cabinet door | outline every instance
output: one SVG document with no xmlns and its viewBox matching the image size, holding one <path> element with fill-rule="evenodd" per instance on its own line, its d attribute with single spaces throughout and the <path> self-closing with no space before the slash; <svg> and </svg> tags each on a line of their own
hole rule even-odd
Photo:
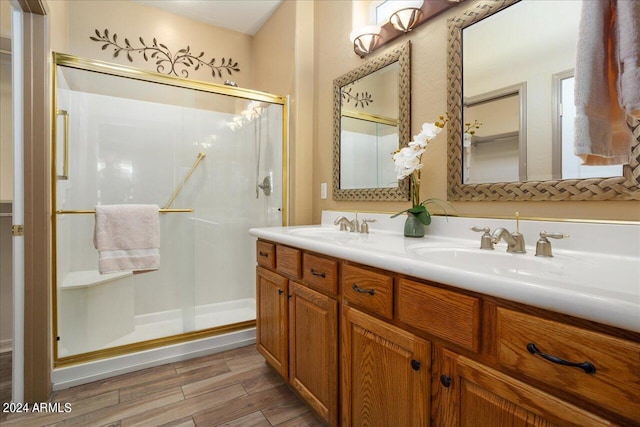
<svg viewBox="0 0 640 427">
<path fill-rule="evenodd" d="M 258 267 L 256 278 L 257 286 L 256 293 L 257 299 L 256 338 L 258 351 L 262 354 L 270 365 L 284 377 L 288 376 L 288 341 L 287 337 L 288 317 L 287 309 L 288 305 L 288 283 L 287 279 L 271 271 Z"/>
<path fill-rule="evenodd" d="M 409 333 L 350 307 L 343 306 L 341 362 L 342 376 L 342 425 L 358 427 L 371 426 L 429 426 L 431 351 L 430 343 Z"/>
<path fill-rule="evenodd" d="M 443 373 L 437 399 L 439 412 L 436 416 L 439 425 L 472 427 L 481 426 L 533 426 L 538 427 L 557 426 L 569 426 L 580 427 L 613 425 L 610 421 L 605 420 L 583 409 L 476 362 L 448 351 L 444 350 Z"/>
<path fill-rule="evenodd" d="M 289 290 L 291 297 L 289 301 L 289 312 L 290 384 L 331 426 L 337 425 L 338 403 L 338 336 L 337 301 L 295 282 L 290 282 Z"/>
</svg>

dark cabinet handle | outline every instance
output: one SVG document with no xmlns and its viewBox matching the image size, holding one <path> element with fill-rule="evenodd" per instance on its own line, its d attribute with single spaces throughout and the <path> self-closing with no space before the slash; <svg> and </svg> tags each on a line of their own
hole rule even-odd
<svg viewBox="0 0 640 427">
<path fill-rule="evenodd" d="M 366 289 L 360 288 L 356 283 L 352 284 L 352 289 L 360 293 L 366 293 L 373 296 L 374 294 L 374 290 L 372 289 Z"/>
<path fill-rule="evenodd" d="M 419 370 L 421 365 L 419 361 L 415 360 L 411 360 L 411 366 L 414 371 L 418 371 Z"/>
<path fill-rule="evenodd" d="M 268 257 L 269 255 L 269 254 L 265 252 L 259 251 L 259 256 L 264 257 Z"/>
<path fill-rule="evenodd" d="M 440 378 L 440 381 L 443 386 L 447 388 L 450 387 L 452 381 L 450 377 L 446 375 L 442 374 Z"/>
<path fill-rule="evenodd" d="M 278 294 L 281 295 L 285 292 L 281 289 L 278 289 Z"/>
<path fill-rule="evenodd" d="M 322 277 L 320 278 L 325 278 L 326 276 L 324 272 L 317 272 L 313 269 L 310 270 L 310 271 L 313 276 Z"/>
<path fill-rule="evenodd" d="M 526 347 L 531 354 L 538 355 L 547 360 L 553 363 L 558 364 L 565 366 L 574 367 L 581 369 L 588 374 L 593 374 L 597 371 L 594 365 L 587 361 L 580 363 L 573 363 L 549 354 L 544 353 L 538 350 L 534 343 L 529 343 Z"/>
</svg>

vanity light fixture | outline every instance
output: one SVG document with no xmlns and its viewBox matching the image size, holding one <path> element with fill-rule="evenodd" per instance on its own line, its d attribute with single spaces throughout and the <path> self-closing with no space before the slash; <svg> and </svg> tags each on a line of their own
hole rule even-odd
<svg viewBox="0 0 640 427">
<path fill-rule="evenodd" d="M 361 57 L 365 56 L 374 50 L 381 38 L 380 36 L 381 28 L 380 26 L 372 25 L 362 27 L 351 32 L 350 38 L 353 43 L 355 53 Z"/>
<path fill-rule="evenodd" d="M 385 44 L 406 34 L 439 14 L 465 0 L 385 0 L 376 6 L 376 21 L 379 25 L 360 26 L 371 21 L 358 19 L 354 24 L 354 29 L 350 35 L 350 39 L 353 44 L 355 53 L 363 58 Z M 355 18 L 363 17 L 368 14 L 358 9 L 353 11 Z M 365 0 L 357 1 L 353 0 L 353 4 L 367 3 Z"/>
<path fill-rule="evenodd" d="M 390 15 L 389 20 L 393 27 L 399 31 L 406 33 L 412 30 L 420 20 L 423 14 L 421 9 L 425 0 L 408 0 L 406 1 L 399 1 L 394 3 L 396 6 L 396 10 Z"/>
</svg>

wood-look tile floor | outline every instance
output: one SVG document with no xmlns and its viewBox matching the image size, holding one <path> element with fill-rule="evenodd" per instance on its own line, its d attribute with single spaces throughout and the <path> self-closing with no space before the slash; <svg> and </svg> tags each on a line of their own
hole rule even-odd
<svg viewBox="0 0 640 427">
<path fill-rule="evenodd" d="M 2 414 L 0 420 L 1 426 L 83 426 L 109 427 L 142 426 L 148 427 L 227 426 L 249 427 L 258 426 L 322 426 L 326 425 L 298 399 L 281 378 L 269 367 L 252 345 L 225 352 L 181 362 L 177 362 L 122 375 L 52 393 L 51 403 L 71 404 L 71 412 L 63 413 Z"/>
</svg>

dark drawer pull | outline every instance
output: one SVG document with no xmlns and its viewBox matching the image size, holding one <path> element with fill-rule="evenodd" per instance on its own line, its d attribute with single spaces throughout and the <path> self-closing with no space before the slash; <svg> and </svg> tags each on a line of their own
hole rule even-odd
<svg viewBox="0 0 640 427">
<path fill-rule="evenodd" d="M 365 289 L 361 288 L 356 284 L 355 283 L 352 285 L 352 289 L 360 293 L 366 293 L 373 296 L 374 294 L 374 290 L 372 289 Z"/>
<path fill-rule="evenodd" d="M 269 255 L 269 253 L 265 252 L 259 251 L 259 256 L 264 257 L 268 257 Z"/>
<path fill-rule="evenodd" d="M 313 269 L 310 270 L 310 271 L 313 276 L 322 277 L 320 278 L 325 278 L 326 276 L 327 275 L 323 272 L 317 272 Z"/>
<path fill-rule="evenodd" d="M 549 361 L 553 363 L 558 364 L 565 366 L 575 367 L 581 369 L 588 374 L 595 374 L 596 370 L 595 366 L 589 362 L 575 363 L 569 362 L 555 356 L 544 353 L 538 350 L 534 343 L 528 343 L 527 346 L 527 350 L 532 354 L 536 354 Z"/>
</svg>

